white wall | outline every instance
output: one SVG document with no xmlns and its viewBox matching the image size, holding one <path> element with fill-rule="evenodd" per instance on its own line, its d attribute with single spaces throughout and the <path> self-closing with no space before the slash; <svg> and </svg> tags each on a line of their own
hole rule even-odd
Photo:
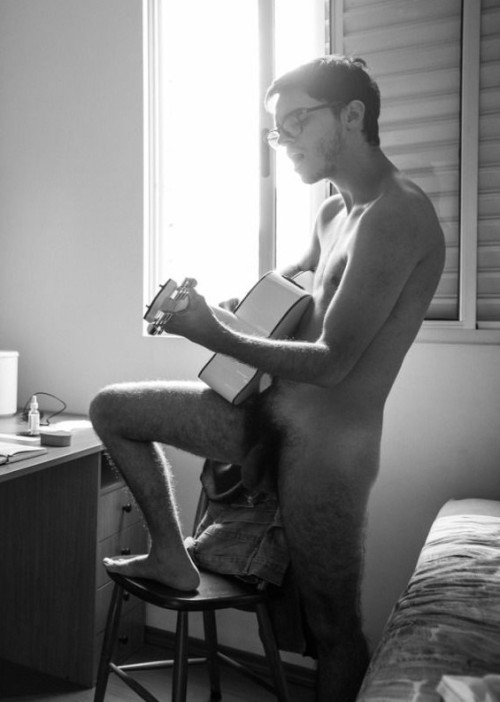
<svg viewBox="0 0 500 702">
<path fill-rule="evenodd" d="M 366 628 L 371 640 L 375 642 L 395 600 L 406 584 L 413 570 L 417 556 L 436 513 L 447 499 L 473 497 L 500 499 L 500 346 L 415 344 L 409 353 L 387 404 L 386 409 L 380 473 L 371 496 L 368 522 L 364 600 Z"/>
<path fill-rule="evenodd" d="M 194 377 L 207 353 L 182 340 L 143 338 L 141 319 L 143 311 L 142 242 L 142 57 L 141 0 L 0 0 L 0 348 L 20 351 L 19 399 L 22 404 L 34 391 L 48 391 L 65 399 L 71 411 L 85 412 L 94 393 L 105 383 L 126 379 Z M 500 447 L 500 347 L 416 344 L 408 355 L 387 407 L 380 475 L 371 499 L 367 538 L 367 562 L 364 595 L 366 630 L 374 643 L 391 607 L 408 578 L 428 528 L 440 505 L 449 497 L 486 496 L 500 499 L 499 463 Z M 199 461 L 176 453 L 179 468 L 177 489 L 183 517 L 188 525 L 198 490 Z M 247 621 L 227 614 L 220 639 L 228 644 L 261 651 L 255 631 L 248 635 Z M 150 613 L 149 623 L 170 625 L 167 619 Z"/>
</svg>

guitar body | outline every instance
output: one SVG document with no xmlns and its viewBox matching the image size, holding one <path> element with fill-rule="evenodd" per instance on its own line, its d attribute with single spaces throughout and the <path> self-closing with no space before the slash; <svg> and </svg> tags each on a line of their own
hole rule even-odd
<svg viewBox="0 0 500 702">
<path fill-rule="evenodd" d="M 243 333 L 268 338 L 283 338 L 292 334 L 310 303 L 311 295 L 295 283 L 275 272 L 270 272 L 263 276 L 247 294 L 236 308 L 231 326 Z M 248 365 L 221 354 L 214 354 L 199 373 L 199 378 L 232 404 L 239 405 L 252 394 L 262 391 L 270 382 L 270 377 Z"/>
</svg>

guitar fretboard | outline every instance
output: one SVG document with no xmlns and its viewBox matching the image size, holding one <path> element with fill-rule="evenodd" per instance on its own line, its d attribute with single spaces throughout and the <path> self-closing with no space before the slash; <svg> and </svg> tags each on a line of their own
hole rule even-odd
<svg viewBox="0 0 500 702">
<path fill-rule="evenodd" d="M 175 306 L 180 306 L 180 303 L 185 299 L 196 284 L 196 280 L 192 278 L 186 278 L 180 286 L 176 288 L 176 289 L 169 299 L 169 303 L 174 306 L 174 310 L 158 310 L 153 320 L 149 325 L 147 330 L 149 335 L 160 335 L 164 330 L 164 328 L 168 322 L 178 311 Z"/>
</svg>

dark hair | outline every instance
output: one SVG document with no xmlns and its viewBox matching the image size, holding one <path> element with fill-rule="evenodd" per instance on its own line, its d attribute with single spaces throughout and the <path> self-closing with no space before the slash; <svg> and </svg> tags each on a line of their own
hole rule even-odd
<svg viewBox="0 0 500 702">
<path fill-rule="evenodd" d="M 337 101 L 347 104 L 353 100 L 361 100 L 365 106 L 365 112 L 363 130 L 369 143 L 376 146 L 380 144 L 379 136 L 378 119 L 380 112 L 380 92 L 377 84 L 366 71 L 366 62 L 360 58 L 354 58 L 336 55 L 330 55 L 313 60 L 286 73 L 274 81 L 268 89 L 265 98 L 266 106 L 274 95 L 290 90 L 302 90 L 314 99 L 327 102 L 333 102 Z"/>
</svg>

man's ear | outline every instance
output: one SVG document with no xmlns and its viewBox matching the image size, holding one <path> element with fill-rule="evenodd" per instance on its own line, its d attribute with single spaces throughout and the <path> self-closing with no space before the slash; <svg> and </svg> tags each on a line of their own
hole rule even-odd
<svg viewBox="0 0 500 702">
<path fill-rule="evenodd" d="M 347 106 L 345 111 L 346 117 L 346 125 L 348 129 L 358 129 L 362 130 L 363 126 L 363 122 L 365 113 L 365 106 L 363 102 L 359 100 L 352 100 Z"/>
</svg>

